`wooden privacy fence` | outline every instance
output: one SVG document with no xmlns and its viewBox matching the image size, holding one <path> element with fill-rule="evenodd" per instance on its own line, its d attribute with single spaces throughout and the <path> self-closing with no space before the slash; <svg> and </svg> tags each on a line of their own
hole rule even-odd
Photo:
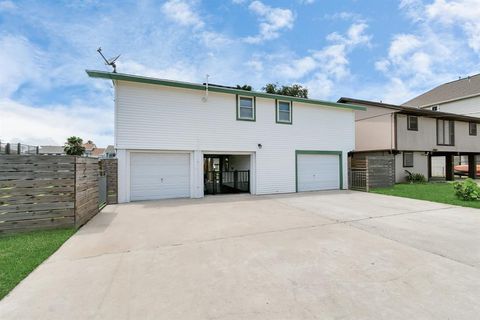
<svg viewBox="0 0 480 320">
<path fill-rule="evenodd" d="M 349 174 L 349 185 L 351 190 L 368 191 L 372 188 L 381 187 L 389 187 L 394 185 L 395 181 L 395 162 L 393 156 L 368 156 L 362 159 L 350 159 Z"/>
<path fill-rule="evenodd" d="M 89 158 L 69 156 L 9 155 L 0 155 L 0 234 L 34 230 L 68 227 L 79 227 L 99 212 L 98 189 L 99 163 L 97 158 Z"/>
</svg>

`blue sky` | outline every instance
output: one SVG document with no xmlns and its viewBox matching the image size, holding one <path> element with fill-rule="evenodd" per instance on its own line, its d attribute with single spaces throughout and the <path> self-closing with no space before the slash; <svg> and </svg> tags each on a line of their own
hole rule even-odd
<svg viewBox="0 0 480 320">
<path fill-rule="evenodd" d="M 334 101 L 343 96 L 395 103 L 401 103 L 443 82 L 478 73 L 480 68 L 480 0 L 337 0 L 250 1 L 244 0 L 206 1 L 194 0 L 143 1 L 0 1 L 0 139 L 35 144 L 62 144 L 67 136 L 77 135 L 103 146 L 113 143 L 113 91 L 111 82 L 87 78 L 84 69 L 108 70 L 96 52 L 100 45 L 108 57 L 121 54 L 118 65 L 119 72 L 202 83 L 208 73 L 211 82 L 228 85 L 249 84 L 259 91 L 268 81 L 283 84 L 300 83 L 309 89 L 310 97 Z"/>
</svg>

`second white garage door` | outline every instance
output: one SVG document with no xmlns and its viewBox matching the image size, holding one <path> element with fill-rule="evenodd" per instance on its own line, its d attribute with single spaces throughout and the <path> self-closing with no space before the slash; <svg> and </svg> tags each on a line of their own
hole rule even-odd
<svg viewBox="0 0 480 320">
<path fill-rule="evenodd" d="M 297 154 L 297 189 L 299 192 L 304 191 L 329 190 L 336 189 L 340 189 L 340 169 L 339 154 Z"/>
<path fill-rule="evenodd" d="M 175 198 L 190 197 L 190 155 L 186 153 L 171 154 L 167 153 L 131 153 L 130 162 L 130 197 L 131 201 L 140 200 L 149 200 Z"/>
</svg>

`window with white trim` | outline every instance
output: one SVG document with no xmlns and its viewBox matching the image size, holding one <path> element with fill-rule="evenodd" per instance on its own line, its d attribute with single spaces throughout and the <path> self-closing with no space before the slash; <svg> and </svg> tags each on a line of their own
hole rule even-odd
<svg viewBox="0 0 480 320">
<path fill-rule="evenodd" d="M 237 99 L 237 119 L 240 120 L 255 121 L 255 102 L 253 97 L 247 97 L 239 96 Z"/>
<path fill-rule="evenodd" d="M 279 123 L 291 124 L 292 122 L 292 102 L 288 101 L 277 101 L 276 110 L 276 122 Z"/>
</svg>

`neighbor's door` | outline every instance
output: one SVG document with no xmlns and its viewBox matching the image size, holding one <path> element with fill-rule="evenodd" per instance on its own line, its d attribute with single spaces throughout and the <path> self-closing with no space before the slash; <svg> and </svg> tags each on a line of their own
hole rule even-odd
<svg viewBox="0 0 480 320">
<path fill-rule="evenodd" d="M 131 153 L 130 164 L 130 201 L 190 197 L 190 155 L 186 153 Z"/>
<path fill-rule="evenodd" d="M 339 155 L 319 154 L 297 154 L 297 175 L 298 191 L 308 191 L 325 190 L 340 189 L 340 159 Z"/>
</svg>

